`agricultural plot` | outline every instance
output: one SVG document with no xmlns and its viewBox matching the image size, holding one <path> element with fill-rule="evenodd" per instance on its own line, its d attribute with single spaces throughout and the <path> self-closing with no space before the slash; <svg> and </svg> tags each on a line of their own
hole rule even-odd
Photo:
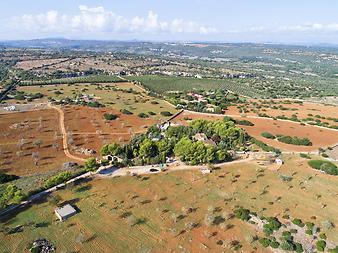
<svg viewBox="0 0 338 253">
<path fill-rule="evenodd" d="M 295 218 L 311 222 L 321 227 L 321 232 L 326 234 L 328 245 L 337 245 L 338 239 L 337 225 L 335 188 L 338 178 L 325 175 L 308 167 L 307 160 L 294 156 L 283 156 L 285 163 L 278 172 L 270 170 L 268 165 L 263 165 L 253 162 L 242 165 L 232 165 L 214 171 L 207 176 L 195 171 L 180 171 L 148 176 L 131 177 L 122 177 L 110 179 L 98 179 L 57 192 L 59 204 L 66 202 L 71 203 L 82 211 L 65 222 L 59 222 L 53 212 L 56 203 L 52 198 L 47 202 L 35 205 L 1 224 L 0 240 L 8 242 L 0 245 L 0 251 L 24 251 L 35 238 L 47 238 L 59 251 L 66 252 L 72 251 L 91 252 L 95 249 L 101 252 L 137 252 L 150 250 L 154 252 L 172 251 L 209 252 L 230 252 L 235 249 L 245 252 L 270 252 L 270 248 L 265 250 L 255 238 L 256 235 L 263 237 L 262 229 L 257 225 L 244 222 L 234 217 L 233 212 L 239 205 L 256 212 L 259 217 L 275 216 L 286 224 Z M 304 238 L 295 237 L 300 242 L 313 240 L 311 235 L 304 235 Z"/>
<path fill-rule="evenodd" d="M 249 103 L 237 106 L 232 106 L 227 109 L 226 114 L 239 114 L 251 116 L 255 116 L 264 115 L 272 117 L 279 117 L 292 118 L 306 123 L 315 124 L 321 124 L 329 126 L 338 126 L 338 107 L 334 105 L 330 105 L 317 103 L 303 102 L 298 103 L 291 100 L 250 100 Z"/>
<path fill-rule="evenodd" d="M 132 136 L 145 132 L 147 127 L 156 123 L 157 121 L 151 118 L 146 119 L 138 117 L 137 115 L 126 115 L 115 109 L 112 109 L 108 107 L 102 108 L 91 108 L 80 106 L 67 106 L 63 108 L 65 119 L 65 127 L 67 131 L 68 141 L 73 151 L 79 148 L 92 149 L 98 153 L 102 146 L 109 143 L 125 143 L 129 141 Z M 103 115 L 107 113 L 118 116 L 115 120 L 105 120 Z"/>
<path fill-rule="evenodd" d="M 20 176 L 25 175 L 29 175 L 57 170 L 61 168 L 64 162 L 71 161 L 65 155 L 62 148 L 62 136 L 59 128 L 58 119 L 58 114 L 55 110 L 49 109 L 40 110 L 15 113 L 0 114 L 0 151 L 1 171 Z"/>
<path fill-rule="evenodd" d="M 150 90 L 160 94 L 162 94 L 168 91 L 178 91 L 189 92 L 195 89 L 197 90 L 200 89 L 208 90 L 213 89 L 228 89 L 233 92 L 245 95 L 251 96 L 255 96 L 255 91 L 250 88 L 250 84 L 243 81 L 238 80 L 224 79 L 208 79 L 206 78 L 202 79 L 182 77 L 151 76 L 144 75 L 146 76 L 134 76 L 128 77 L 129 80 L 133 80 L 141 82 L 143 86 Z"/>
<path fill-rule="evenodd" d="M 125 109 L 136 115 L 140 113 L 147 113 L 149 116 L 158 120 L 164 119 L 165 118 L 159 114 L 163 111 L 168 111 L 172 113 L 178 112 L 175 108 L 164 101 L 148 96 L 144 90 L 134 84 L 126 82 L 121 83 L 91 84 L 54 85 L 36 86 L 22 86 L 18 88 L 18 91 L 22 91 L 26 93 L 35 93 L 39 92 L 45 95 L 42 101 L 47 101 L 48 97 L 58 101 L 68 98 L 74 99 L 81 94 L 90 96 L 92 100 L 119 111 Z M 149 112 L 151 112 L 155 115 L 150 115 Z"/>
<path fill-rule="evenodd" d="M 319 148 L 323 148 L 333 146 L 338 143 L 338 136 L 336 131 L 330 129 L 320 128 L 312 126 L 304 126 L 296 122 L 290 122 L 261 118 L 247 118 L 238 116 L 234 119 L 238 119 L 248 120 L 254 124 L 254 126 L 245 126 L 241 125 L 241 127 L 247 131 L 249 135 L 274 147 L 286 151 L 294 151 L 303 152 L 318 151 Z M 308 138 L 312 142 L 312 146 L 298 146 L 282 143 L 276 140 L 268 139 L 261 136 L 262 132 L 268 132 L 276 135 L 280 134 L 282 135 L 295 136 L 301 138 Z M 187 120 L 203 118 L 203 119 L 212 120 L 220 119 L 224 115 L 206 115 L 186 112 L 176 117 L 175 122 L 182 124 L 187 124 Z"/>
<path fill-rule="evenodd" d="M 68 59 L 69 58 L 62 58 L 58 59 L 38 59 L 21 61 L 17 62 L 17 64 L 13 67 L 25 70 L 33 70 L 39 68 L 47 67 L 47 66 L 56 64 L 60 62 L 62 62 Z"/>
</svg>

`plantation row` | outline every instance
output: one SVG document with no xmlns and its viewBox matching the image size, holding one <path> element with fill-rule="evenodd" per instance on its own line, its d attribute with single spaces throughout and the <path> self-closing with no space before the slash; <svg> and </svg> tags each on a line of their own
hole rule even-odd
<svg viewBox="0 0 338 253">
<path fill-rule="evenodd" d="M 124 80 L 123 80 L 116 76 L 104 75 L 93 75 L 89 76 L 85 76 L 69 78 L 64 78 L 47 80 L 35 81 L 23 81 L 19 84 L 22 86 L 43 85 L 65 84 L 86 83 L 109 83 L 128 82 Z"/>
</svg>

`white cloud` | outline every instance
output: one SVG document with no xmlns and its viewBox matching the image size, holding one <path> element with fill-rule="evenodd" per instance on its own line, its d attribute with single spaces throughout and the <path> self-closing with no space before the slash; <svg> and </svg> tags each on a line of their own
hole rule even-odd
<svg viewBox="0 0 338 253">
<path fill-rule="evenodd" d="M 170 21 L 161 21 L 158 15 L 152 11 L 149 11 L 147 16 L 143 17 L 138 16 L 131 18 L 120 16 L 110 11 L 106 10 L 102 6 L 96 7 L 89 7 L 85 5 L 80 5 L 78 14 L 70 15 L 59 13 L 58 11 L 52 10 L 45 13 L 34 15 L 29 14 L 12 18 L 8 23 L 11 28 L 21 32 L 29 32 L 42 33 L 46 32 L 67 34 L 72 33 L 107 33 L 112 32 L 138 34 L 150 33 L 153 34 L 173 34 L 177 33 L 198 34 L 208 34 L 217 32 L 216 28 L 201 25 L 195 22 L 182 19 L 174 19 Z"/>
</svg>

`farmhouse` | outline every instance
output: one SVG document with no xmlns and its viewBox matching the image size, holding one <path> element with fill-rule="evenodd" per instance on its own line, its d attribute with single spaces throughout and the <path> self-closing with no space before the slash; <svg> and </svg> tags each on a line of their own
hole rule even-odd
<svg viewBox="0 0 338 253">
<path fill-rule="evenodd" d="M 216 146 L 216 144 L 213 140 L 209 139 L 208 138 L 204 133 L 198 133 L 193 136 L 193 137 L 196 141 L 200 141 L 204 143 L 209 145 Z"/>
<path fill-rule="evenodd" d="M 59 208 L 56 208 L 55 211 L 56 216 L 61 220 L 59 221 L 63 221 L 76 214 L 78 212 L 69 204 L 68 204 L 64 206 Z"/>
</svg>

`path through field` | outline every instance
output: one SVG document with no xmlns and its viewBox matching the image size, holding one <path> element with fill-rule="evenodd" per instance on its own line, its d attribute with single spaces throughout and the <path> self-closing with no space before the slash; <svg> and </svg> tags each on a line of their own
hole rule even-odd
<svg viewBox="0 0 338 253">
<path fill-rule="evenodd" d="M 59 114 L 59 124 L 63 139 L 63 148 L 65 155 L 71 159 L 76 160 L 81 162 L 85 162 L 87 160 L 73 155 L 72 155 L 69 150 L 67 138 L 67 134 L 64 123 L 64 112 L 59 108 L 50 104 L 48 106 L 51 108 L 55 109 Z"/>
</svg>

